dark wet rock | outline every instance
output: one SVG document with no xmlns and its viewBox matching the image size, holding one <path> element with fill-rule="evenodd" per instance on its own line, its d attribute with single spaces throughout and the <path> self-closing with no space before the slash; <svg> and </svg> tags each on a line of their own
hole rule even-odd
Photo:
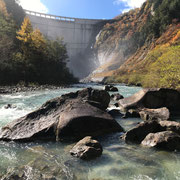
<svg viewBox="0 0 180 180">
<path fill-rule="evenodd" d="M 124 119 L 129 118 L 139 118 L 140 116 L 139 112 L 136 110 L 131 109 L 126 112 L 125 113 L 123 117 Z"/>
<path fill-rule="evenodd" d="M 109 91 L 114 92 L 118 92 L 118 88 L 117 87 L 113 87 L 109 89 L 111 90 Z"/>
<path fill-rule="evenodd" d="M 122 137 L 126 142 L 138 143 L 139 144 L 145 139 L 148 134 L 152 133 L 156 133 L 166 131 L 171 131 L 179 135 L 180 135 L 180 124 L 179 122 L 171 121 L 146 121 L 139 124 L 134 128 L 133 128 L 124 134 Z"/>
<path fill-rule="evenodd" d="M 79 91 L 75 93 L 70 93 L 46 102 L 42 107 L 35 111 L 29 114 L 10 123 L 4 127 L 0 131 L 0 140 L 28 141 L 37 140 L 53 140 L 74 139 L 79 139 L 89 135 L 93 136 L 97 136 L 109 133 L 118 132 L 122 132 L 123 130 L 121 126 L 105 111 L 110 101 L 110 96 L 106 91 L 100 90 L 95 90 L 90 88 Z"/>
<path fill-rule="evenodd" d="M 24 180 L 26 178 L 27 180 L 27 178 L 23 172 L 19 172 L 16 170 L 12 171 L 14 170 L 10 171 L 0 179 L 3 180 Z"/>
<path fill-rule="evenodd" d="M 145 121 L 150 120 L 169 120 L 170 116 L 170 113 L 168 109 L 164 107 L 165 108 L 153 109 L 147 109 L 147 108 L 140 110 L 139 114 L 140 114 L 141 119 Z"/>
<path fill-rule="evenodd" d="M 119 104 L 117 103 L 114 104 L 115 107 L 119 107 Z"/>
<path fill-rule="evenodd" d="M 118 92 L 118 88 L 111 85 L 106 85 L 104 88 L 105 91 L 114 92 Z"/>
<path fill-rule="evenodd" d="M 61 179 L 66 180 L 74 179 L 76 180 L 76 175 L 73 173 L 78 171 L 72 171 L 66 166 L 62 160 L 62 154 L 58 154 L 54 152 L 53 153 L 51 149 L 46 149 L 45 147 L 41 146 L 32 146 L 34 147 L 29 147 L 24 153 L 23 157 L 28 156 L 32 158 L 32 160 L 26 164 L 25 165 L 16 167 L 12 169 L 9 168 L 7 172 L 6 172 L 1 180 L 52 180 L 57 180 Z M 76 165 L 76 169 L 80 168 Z"/>
<path fill-rule="evenodd" d="M 179 112 L 180 112 L 180 94 L 178 91 L 171 89 L 166 89 L 160 88 L 162 89 L 144 89 L 135 94 L 134 95 L 127 98 L 121 99 L 119 102 L 119 106 L 124 110 L 132 109 L 145 108 L 154 109 L 161 108 L 165 107 L 169 109 L 172 115 L 173 114 Z"/>
<path fill-rule="evenodd" d="M 77 94 L 78 92 L 78 96 L 77 98 L 84 100 L 85 100 L 89 103 L 91 104 L 92 101 L 92 103 L 94 102 L 100 105 L 99 106 L 99 107 L 104 110 L 107 108 L 110 102 L 110 97 L 109 93 L 105 92 L 107 91 L 102 90 L 98 90 L 90 88 L 85 88 L 87 89 L 84 89 L 73 94 Z"/>
<path fill-rule="evenodd" d="M 180 150 L 180 136 L 177 134 L 171 131 L 162 131 L 164 132 L 152 133 L 148 134 L 142 142 L 141 144 L 144 146 L 148 147 L 152 147 L 160 149 L 172 151 L 176 150 Z"/>
<path fill-rule="evenodd" d="M 143 122 L 139 124 L 134 128 L 125 133 L 125 135 L 123 135 L 123 139 L 127 142 L 131 142 L 135 143 L 140 144 L 149 133 L 155 133 L 161 131 L 162 129 L 160 125 L 157 121 L 145 121 L 147 122 Z"/>
<path fill-rule="evenodd" d="M 124 115 L 122 114 L 121 113 L 119 109 L 112 109 L 108 111 L 109 114 L 114 117 L 117 116 L 123 117 L 122 116 Z"/>
<path fill-rule="evenodd" d="M 6 109 L 13 109 L 17 107 L 17 106 L 12 104 L 8 104 L 3 107 Z"/>
<path fill-rule="evenodd" d="M 114 99 L 112 100 L 117 101 L 124 98 L 121 94 L 117 93 L 118 94 L 113 94 L 111 95 L 111 99 Z"/>
<path fill-rule="evenodd" d="M 70 152 L 71 155 L 79 158 L 85 160 L 90 160 L 98 157 L 102 155 L 102 151 L 103 151 L 101 144 L 96 140 L 92 139 L 93 138 L 89 136 L 87 137 L 86 137 L 80 141 L 74 146 Z"/>
<path fill-rule="evenodd" d="M 62 169 L 64 168 L 62 165 L 62 167 L 53 162 L 43 158 L 39 158 L 31 162 L 24 166 L 11 169 L 5 174 L 1 180 L 28 180 L 26 179 L 35 180 L 56 180 L 60 178 L 61 179 L 69 180 L 70 176 L 68 173 L 67 175 L 66 169 Z M 72 174 L 71 174 L 72 177 L 74 175 Z"/>
</svg>

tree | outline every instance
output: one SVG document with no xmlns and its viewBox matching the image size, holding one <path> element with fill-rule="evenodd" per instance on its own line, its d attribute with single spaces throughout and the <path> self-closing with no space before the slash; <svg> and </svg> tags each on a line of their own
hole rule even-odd
<svg viewBox="0 0 180 180">
<path fill-rule="evenodd" d="M 22 41 L 23 44 L 30 43 L 31 43 L 32 38 L 31 35 L 32 37 L 33 28 L 29 18 L 27 17 L 25 17 L 20 30 L 17 32 L 17 40 L 18 38 L 21 42 Z"/>
<path fill-rule="evenodd" d="M 18 28 L 20 27 L 24 19 L 25 15 L 25 13 L 22 7 L 17 3 L 19 1 L 15 0 L 4 0 L 5 4 L 6 4 L 6 8 L 9 15 L 12 17 L 16 24 Z"/>
<path fill-rule="evenodd" d="M 43 35 L 40 31 L 39 29 L 35 29 L 31 34 L 31 38 L 32 42 L 31 46 L 34 50 L 39 51 L 43 53 L 45 53 L 45 52 L 47 49 L 47 42 Z"/>
<path fill-rule="evenodd" d="M 74 79 L 66 66 L 67 54 L 66 47 L 62 41 L 63 40 L 52 41 L 45 38 L 38 28 L 34 30 L 30 21 L 28 17 L 23 18 L 25 14 L 23 10 L 16 2 L 16 0 L 0 0 L 0 85 L 11 84 L 15 84 L 20 81 L 24 81 L 25 83 L 34 82 L 41 84 L 54 84 L 67 83 L 75 80 Z M 21 19 L 24 18 L 24 20 Z"/>
</svg>

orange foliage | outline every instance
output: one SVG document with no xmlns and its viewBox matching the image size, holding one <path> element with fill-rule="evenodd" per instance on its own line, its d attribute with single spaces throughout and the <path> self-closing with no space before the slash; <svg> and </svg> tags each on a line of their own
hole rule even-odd
<svg viewBox="0 0 180 180">
<path fill-rule="evenodd" d="M 180 39 L 180 29 L 177 34 L 175 34 L 177 35 L 173 37 L 172 41 L 173 43 L 178 40 Z"/>
</svg>

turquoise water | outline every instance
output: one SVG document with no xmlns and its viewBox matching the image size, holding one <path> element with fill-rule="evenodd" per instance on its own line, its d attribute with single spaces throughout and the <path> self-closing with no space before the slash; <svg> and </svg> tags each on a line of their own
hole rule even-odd
<svg viewBox="0 0 180 180">
<path fill-rule="evenodd" d="M 84 162 L 70 156 L 69 151 L 74 144 L 70 143 L 51 142 L 45 143 L 40 142 L 28 143 L 22 143 L 22 144 L 11 142 L 0 142 L 0 177 L 8 171 L 10 172 L 16 170 L 20 172 L 26 172 L 27 180 L 35 180 L 41 179 L 39 175 L 40 173 L 47 176 L 53 176 L 57 179 L 63 179 L 72 180 L 76 179 L 80 180 L 130 180 L 176 180 L 180 179 L 180 154 L 173 151 L 173 153 L 144 148 L 136 145 L 126 145 L 123 140 L 119 139 L 121 134 L 117 133 L 98 138 L 102 145 L 104 150 L 102 156 L 92 161 Z M 50 99 L 72 91 L 76 91 L 88 86 L 92 86 L 95 88 L 102 89 L 102 86 L 98 85 L 74 85 L 73 87 L 69 88 L 53 90 L 46 90 L 33 92 L 19 93 L 11 95 L 0 95 L 0 128 L 15 119 L 25 115 L 41 106 L 45 102 Z M 116 120 L 127 130 L 135 126 L 141 120 L 137 118 L 131 119 L 122 119 L 117 117 Z M 129 87 L 121 85 L 118 85 L 119 93 L 126 97 L 131 95 L 140 90 L 140 87 Z M 11 104 L 15 105 L 15 109 L 6 109 L 3 107 L 7 104 Z"/>
</svg>

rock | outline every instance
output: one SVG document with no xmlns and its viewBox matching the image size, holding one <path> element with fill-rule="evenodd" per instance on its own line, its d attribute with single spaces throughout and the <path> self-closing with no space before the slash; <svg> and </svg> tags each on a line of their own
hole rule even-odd
<svg viewBox="0 0 180 180">
<path fill-rule="evenodd" d="M 122 137 L 126 142 L 130 142 L 140 144 L 145 138 L 148 134 L 152 133 L 156 133 L 166 131 L 171 131 L 179 135 L 180 135 L 180 122 L 170 121 L 146 121 L 139 124 L 134 128 L 133 128 L 125 133 Z"/>
<path fill-rule="evenodd" d="M 4 140 L 9 141 L 9 140 L 18 141 L 49 140 L 79 139 L 89 135 L 93 136 L 97 136 L 109 133 L 118 132 L 122 132 L 123 130 L 121 126 L 105 111 L 110 101 L 110 96 L 106 91 L 100 90 L 96 90 L 89 88 L 74 93 L 70 93 L 54 99 L 48 101 L 37 110 L 29 114 L 10 123 L 4 127 L 0 131 L 0 140 Z"/>
<path fill-rule="evenodd" d="M 50 149 L 46 149 L 45 147 L 39 146 L 35 146 L 30 148 L 23 152 L 25 153 L 24 156 L 30 156 L 32 160 L 28 161 L 27 163 L 20 166 L 18 166 L 14 168 L 8 168 L 7 172 L 6 173 L 1 180 L 51 180 L 55 180 L 64 179 L 62 180 L 76 179 L 76 177 L 72 170 L 72 168 L 70 169 L 66 166 L 62 160 L 62 155 L 54 152 Z M 77 170 L 79 167 L 75 169 Z M 26 161 L 27 160 L 23 161 L 26 162 Z"/>
<path fill-rule="evenodd" d="M 119 109 L 112 109 L 108 111 L 109 114 L 114 117 L 114 116 L 118 116 L 122 117 L 124 115 L 122 114 L 121 113 Z"/>
<path fill-rule="evenodd" d="M 116 92 L 118 92 L 118 88 L 115 87 L 111 85 L 106 85 L 104 88 L 105 91 Z"/>
<path fill-rule="evenodd" d="M 123 110 L 126 109 L 126 110 L 131 109 L 145 108 L 154 109 L 161 108 L 165 107 L 168 108 L 172 115 L 173 114 L 177 112 L 180 112 L 180 94 L 178 91 L 171 89 L 166 89 L 160 88 L 162 89 L 144 89 L 140 91 L 132 96 L 122 99 L 119 101 L 119 105 Z"/>
<path fill-rule="evenodd" d="M 148 147 L 152 147 L 160 149 L 172 151 L 176 150 L 180 150 L 180 136 L 177 134 L 171 131 L 162 131 L 164 132 L 152 133 L 148 134 L 144 140 L 143 140 L 141 144 L 144 146 Z"/>
<path fill-rule="evenodd" d="M 119 104 L 117 103 L 114 104 L 115 107 L 119 107 Z"/>
<path fill-rule="evenodd" d="M 84 160 L 90 160 L 95 158 L 101 156 L 103 150 L 102 147 L 98 141 L 91 139 L 93 138 L 89 136 L 87 137 L 86 137 L 80 141 L 74 146 L 70 152 L 72 156 L 74 156 Z"/>
<path fill-rule="evenodd" d="M 111 97 L 114 101 L 117 101 L 124 98 L 121 94 L 117 93 L 118 94 L 112 94 Z"/>
<path fill-rule="evenodd" d="M 159 121 L 159 123 L 161 127 L 161 129 L 164 129 L 166 131 L 172 131 L 180 135 L 180 122 L 170 121 Z"/>
<path fill-rule="evenodd" d="M 123 117 L 121 117 L 125 119 L 128 118 L 139 118 L 140 116 L 138 111 L 131 109 L 126 112 L 125 113 Z"/>
<path fill-rule="evenodd" d="M 117 87 L 113 87 L 109 89 L 111 90 L 109 91 L 114 92 L 118 92 L 118 88 Z"/>
<path fill-rule="evenodd" d="M 145 121 L 147 122 L 143 122 L 139 124 L 134 128 L 128 131 L 123 135 L 123 139 L 127 142 L 130 142 L 140 144 L 149 133 L 155 133 L 161 131 L 161 127 L 159 123 L 156 121 Z"/>
<path fill-rule="evenodd" d="M 141 110 L 140 111 L 139 113 L 142 120 L 146 121 L 149 120 L 169 120 L 170 116 L 170 113 L 168 109 L 164 107 L 165 108 L 153 109 L 149 109 L 145 108 Z"/>
<path fill-rule="evenodd" d="M 104 90 L 106 91 L 110 91 L 110 89 L 114 86 L 110 85 L 105 85 Z"/>
<path fill-rule="evenodd" d="M 87 89 L 84 89 L 80 91 L 78 91 L 78 98 L 85 100 L 87 100 L 90 105 L 92 103 L 93 105 L 97 104 L 99 104 L 99 108 L 103 109 L 105 110 L 108 106 L 110 102 L 110 97 L 109 93 L 105 92 L 107 91 L 102 90 L 98 90 L 90 88 L 85 88 Z M 93 103 L 94 101 L 94 104 Z"/>
<path fill-rule="evenodd" d="M 14 168 L 15 169 L 9 169 L 9 171 L 3 176 L 1 180 L 42 180 L 49 180 L 68 179 L 69 179 L 73 177 L 74 178 L 76 177 L 72 174 L 68 174 L 67 171 L 59 162 L 58 166 L 57 163 L 53 161 L 53 159 L 51 156 L 50 162 L 47 156 L 46 158 L 40 157 L 23 166 Z"/>
<path fill-rule="evenodd" d="M 17 107 L 16 105 L 8 104 L 3 107 L 6 109 L 13 109 Z"/>
</svg>

